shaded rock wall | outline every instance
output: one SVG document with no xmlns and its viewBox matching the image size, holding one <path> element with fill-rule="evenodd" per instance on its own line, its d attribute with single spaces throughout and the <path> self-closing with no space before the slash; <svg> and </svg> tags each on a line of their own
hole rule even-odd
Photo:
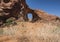
<svg viewBox="0 0 60 42">
<path fill-rule="evenodd" d="M 32 14 L 33 18 L 32 18 L 32 22 L 38 21 L 37 20 L 47 20 L 47 21 L 52 21 L 53 20 L 53 21 L 59 20 L 60 21 L 60 18 L 56 16 L 53 16 L 53 15 L 48 15 L 48 14 L 40 10 L 35 10 L 30 8 L 30 7 L 26 4 L 26 0 L 10 0 L 10 1 L 7 1 L 7 3 L 5 1 L 1 1 L 1 4 L 0 4 L 0 22 L 2 22 L 2 23 L 5 22 L 7 19 L 11 18 L 12 16 L 13 18 L 20 19 L 21 20 L 21 17 L 22 17 L 22 21 L 29 21 L 28 16 L 27 15 L 28 13 L 31 13 Z M 2 2 L 4 2 L 2 3 Z M 10 1 L 11 1 L 11 2 Z M 3 7 L 3 8 L 2 8 Z M 3 22 L 2 22 L 3 21 Z"/>
</svg>

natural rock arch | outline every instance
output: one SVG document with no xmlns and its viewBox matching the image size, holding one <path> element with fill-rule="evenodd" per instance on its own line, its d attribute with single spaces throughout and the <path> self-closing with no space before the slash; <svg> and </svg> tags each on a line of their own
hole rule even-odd
<svg viewBox="0 0 60 42">
<path fill-rule="evenodd" d="M 35 13 L 33 9 L 32 9 L 26 4 L 26 0 L 21 0 L 22 7 L 20 12 L 23 11 L 22 13 L 23 17 L 24 20 L 27 21 L 28 21 L 28 18 L 27 14 L 30 13 L 31 13 L 33 17 L 32 21 L 35 21 L 39 19 L 39 16 Z"/>
<path fill-rule="evenodd" d="M 24 21 L 29 21 L 27 14 L 30 13 L 31 13 L 33 17 L 32 20 L 33 21 L 35 21 L 39 19 L 39 16 L 35 13 L 33 9 L 29 8 L 30 7 L 26 4 L 26 0 L 10 0 L 8 1 L 6 0 L 7 2 L 0 0 L 1 1 L 0 4 L 0 21 L 1 21 L 5 22 L 8 18 L 13 17 L 17 19 L 21 17 L 19 16 L 22 16 Z M 2 2 L 3 2 L 3 3 L 2 4 Z M 2 7 L 3 7 L 3 8 L 2 9 Z"/>
<path fill-rule="evenodd" d="M 30 13 L 32 14 L 33 18 L 32 17 L 32 22 L 34 22 L 41 19 L 49 20 L 50 22 L 50 20 L 58 18 L 56 16 L 46 15 L 46 16 L 44 15 L 48 13 L 46 13 L 38 10 L 31 9 L 26 3 L 26 0 L 11 0 L 7 2 L 7 3 L 1 0 L 0 1 L 0 21 L 1 21 L 5 22 L 8 18 L 13 17 L 17 19 L 23 17 L 21 18 L 25 21 L 29 21 L 27 14 Z M 50 18 L 51 19 L 49 19 L 49 18 Z"/>
</svg>

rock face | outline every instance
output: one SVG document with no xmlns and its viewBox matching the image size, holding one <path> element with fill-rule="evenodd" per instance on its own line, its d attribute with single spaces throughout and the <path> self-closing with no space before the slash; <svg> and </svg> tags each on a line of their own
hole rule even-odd
<svg viewBox="0 0 60 42">
<path fill-rule="evenodd" d="M 12 24 L 8 26 L 8 23 L 7 26 L 3 27 L 4 28 L 0 27 L 0 42 L 60 42 L 60 17 L 54 16 L 55 15 L 50 15 L 47 13 L 41 10 L 35 10 L 28 7 L 30 6 L 27 5 L 25 0 L 2 0 L 4 1 L 0 0 L 0 24 L 3 24 L 3 22 L 6 23 L 4 22 L 10 18 L 13 18 L 14 21 L 15 19 L 18 20 L 16 19 L 21 20 L 22 17 L 22 22 L 18 21 L 15 22 L 18 24 L 13 26 Z M 30 22 L 27 15 L 29 14 L 27 13 L 31 13 L 33 16 L 32 20 Z M 26 22 L 27 21 L 29 22 Z"/>
<path fill-rule="evenodd" d="M 2 0 L 4 1 L 0 0 L 1 1 L 0 4 L 0 22 L 2 22 L 2 23 L 6 21 L 8 18 L 13 17 L 17 19 L 18 19 L 18 14 L 20 13 L 21 5 L 19 0 Z"/>
<path fill-rule="evenodd" d="M 34 10 L 35 13 L 42 19 L 48 21 L 58 21 L 56 20 L 60 21 L 60 18 L 56 16 L 52 15 L 49 14 L 43 11 L 39 10 Z"/>
<path fill-rule="evenodd" d="M 3 1 L 1 0 L 0 5 L 0 22 L 3 23 L 4 22 L 9 18 L 13 17 L 17 19 L 22 17 L 22 20 L 27 21 L 29 20 L 27 14 L 30 13 L 32 14 L 33 18 L 32 17 L 32 22 L 34 22 L 41 19 L 44 19 L 49 21 L 54 20 L 60 20 L 60 18 L 56 16 L 49 15 L 44 12 L 38 10 L 34 10 L 30 8 L 29 7 L 26 3 L 26 0 L 10 0 L 4 1 L 6 0 Z"/>
</svg>

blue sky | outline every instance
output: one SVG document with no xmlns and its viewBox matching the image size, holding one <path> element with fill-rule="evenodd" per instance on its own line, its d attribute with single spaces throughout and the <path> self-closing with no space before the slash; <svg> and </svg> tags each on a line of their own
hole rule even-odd
<svg viewBox="0 0 60 42">
<path fill-rule="evenodd" d="M 50 14 L 52 14 L 60 17 L 60 0 L 26 0 L 26 1 L 30 8 L 35 9 L 39 9 L 44 11 Z"/>
</svg>

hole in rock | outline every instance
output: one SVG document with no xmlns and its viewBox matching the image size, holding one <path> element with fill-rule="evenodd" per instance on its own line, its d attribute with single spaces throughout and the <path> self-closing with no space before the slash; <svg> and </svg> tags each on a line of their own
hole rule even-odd
<svg viewBox="0 0 60 42">
<path fill-rule="evenodd" d="M 30 13 L 28 14 L 27 15 L 29 20 L 31 21 L 33 17 L 34 16 Z"/>
</svg>

